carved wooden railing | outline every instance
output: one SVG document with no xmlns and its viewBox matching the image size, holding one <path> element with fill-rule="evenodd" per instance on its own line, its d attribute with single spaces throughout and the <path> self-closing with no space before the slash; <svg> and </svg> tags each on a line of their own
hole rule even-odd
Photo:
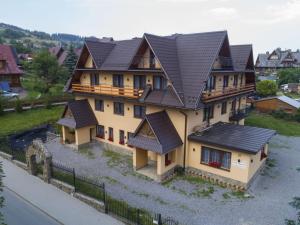
<svg viewBox="0 0 300 225">
<path fill-rule="evenodd" d="M 72 90 L 76 92 L 82 92 L 87 93 L 100 94 L 114 96 L 122 96 L 130 98 L 138 98 L 142 95 L 144 90 L 140 89 L 136 89 L 129 87 L 115 87 L 111 85 L 88 85 L 76 84 L 72 84 Z"/>
<path fill-rule="evenodd" d="M 255 87 L 255 84 L 249 84 L 239 87 L 225 88 L 221 90 L 204 91 L 202 95 L 202 100 L 206 102 L 212 101 L 217 99 L 221 97 L 227 97 L 232 95 L 232 96 L 237 94 L 249 92 L 254 91 Z"/>
</svg>

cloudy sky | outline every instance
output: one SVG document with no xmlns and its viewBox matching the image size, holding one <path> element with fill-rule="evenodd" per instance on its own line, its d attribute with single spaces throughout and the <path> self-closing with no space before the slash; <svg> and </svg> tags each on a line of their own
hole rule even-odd
<svg viewBox="0 0 300 225">
<path fill-rule="evenodd" d="M 279 47 L 283 48 L 300 49 L 300 0 L 176 0 L 42 0 L 2 0 L 1 8 L 0 21 L 32 30 L 39 30 L 51 33 L 56 32 L 78 34 L 84 36 L 111 37 L 115 39 L 126 39 L 137 36 L 141 36 L 145 32 L 160 35 L 165 35 L 175 33 L 190 33 L 220 30 L 228 30 L 231 44 L 239 44 L 250 43 L 254 45 L 255 54 Z"/>
</svg>

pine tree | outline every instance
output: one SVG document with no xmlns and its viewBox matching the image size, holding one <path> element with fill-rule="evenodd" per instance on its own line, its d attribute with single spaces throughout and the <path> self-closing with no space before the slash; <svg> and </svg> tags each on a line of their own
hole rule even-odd
<svg viewBox="0 0 300 225">
<path fill-rule="evenodd" d="M 67 69 L 69 73 L 70 77 L 72 74 L 74 69 L 78 58 L 74 50 L 73 44 L 72 46 L 71 44 L 68 50 L 68 53 L 64 63 L 64 65 Z"/>
</svg>

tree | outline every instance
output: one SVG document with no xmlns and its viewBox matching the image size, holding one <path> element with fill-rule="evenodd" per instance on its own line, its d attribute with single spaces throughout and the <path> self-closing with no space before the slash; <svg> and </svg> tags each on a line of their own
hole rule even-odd
<svg viewBox="0 0 300 225">
<path fill-rule="evenodd" d="M 78 58 L 74 50 L 73 44 L 72 46 L 71 44 L 69 50 L 68 48 L 68 53 L 64 63 L 64 65 L 67 69 L 69 73 L 70 76 L 72 74 Z"/>
<path fill-rule="evenodd" d="M 278 83 L 279 85 L 291 83 L 300 83 L 300 68 L 290 68 L 286 69 L 283 69 L 278 72 Z"/>
<path fill-rule="evenodd" d="M 36 55 L 34 58 L 30 67 L 31 72 L 30 72 L 36 79 L 37 86 L 38 85 L 41 89 L 40 91 L 44 93 L 48 93 L 51 86 L 52 86 L 58 83 L 65 83 L 68 78 L 68 74 L 67 70 L 63 67 L 59 65 L 57 59 L 48 52 L 49 51 L 44 50 Z"/>
<path fill-rule="evenodd" d="M 256 88 L 258 95 L 263 96 L 263 97 L 276 95 L 277 90 L 277 86 L 275 82 L 270 80 L 263 80 L 265 81 L 261 81 L 257 83 Z"/>
</svg>

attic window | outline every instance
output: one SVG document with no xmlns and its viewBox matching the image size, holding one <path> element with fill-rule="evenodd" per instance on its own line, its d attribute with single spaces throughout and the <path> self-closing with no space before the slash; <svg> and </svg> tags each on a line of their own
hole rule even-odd
<svg viewBox="0 0 300 225">
<path fill-rule="evenodd" d="M 4 60 L 0 60 L 0 68 L 4 68 L 6 61 Z"/>
</svg>

